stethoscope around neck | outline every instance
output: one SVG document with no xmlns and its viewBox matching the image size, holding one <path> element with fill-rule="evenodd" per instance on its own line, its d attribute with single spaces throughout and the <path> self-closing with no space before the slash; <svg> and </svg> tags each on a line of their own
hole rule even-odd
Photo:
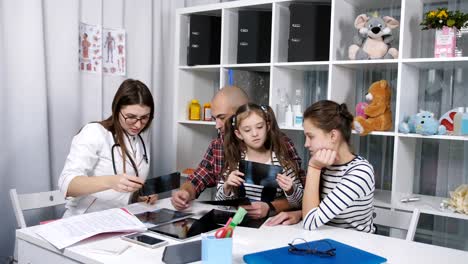
<svg viewBox="0 0 468 264">
<path fill-rule="evenodd" d="M 120 147 L 120 144 L 116 143 L 115 138 L 113 135 L 114 142 L 113 146 L 111 148 L 111 152 L 112 162 L 113 166 L 114 174 L 117 175 L 117 171 L 115 161 L 114 152 L 114 148 L 119 147 Z M 141 141 L 144 153 L 143 156 L 143 158 L 148 165 L 148 158 L 145 144 L 143 139 L 139 133 L 138 136 Z M 139 175 L 137 166 L 135 162 L 130 156 L 128 153 L 127 151 L 126 153 L 135 171 L 137 178 Z"/>
</svg>

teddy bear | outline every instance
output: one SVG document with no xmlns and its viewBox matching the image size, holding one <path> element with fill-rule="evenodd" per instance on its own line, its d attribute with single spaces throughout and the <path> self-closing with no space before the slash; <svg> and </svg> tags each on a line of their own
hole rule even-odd
<svg viewBox="0 0 468 264">
<path fill-rule="evenodd" d="M 374 14 L 371 18 L 365 14 L 360 14 L 355 20 L 354 25 L 357 30 L 358 28 L 358 33 L 353 40 L 354 44 L 349 47 L 348 54 L 349 59 L 354 60 L 383 59 L 397 59 L 399 53 L 396 48 L 391 47 L 391 42 L 393 41 L 392 30 L 399 26 L 399 22 L 392 17 L 386 16 L 382 18 Z"/>
<path fill-rule="evenodd" d="M 399 125 L 399 132 L 404 133 L 415 133 L 425 135 L 444 135 L 448 132 L 445 126 L 439 124 L 439 122 L 434 118 L 434 114 L 428 111 L 420 110 L 420 112 L 416 114 L 409 117 L 405 117 L 403 121 Z"/>
<path fill-rule="evenodd" d="M 392 115 L 390 103 L 391 101 L 391 88 L 386 80 L 382 80 L 372 83 L 366 95 L 366 100 L 370 102 L 364 109 L 364 114 L 367 115 L 367 118 L 360 116 L 355 117 L 353 124 L 353 128 L 362 136 L 366 135 L 373 131 L 385 131 L 391 129 L 392 125 Z"/>
</svg>

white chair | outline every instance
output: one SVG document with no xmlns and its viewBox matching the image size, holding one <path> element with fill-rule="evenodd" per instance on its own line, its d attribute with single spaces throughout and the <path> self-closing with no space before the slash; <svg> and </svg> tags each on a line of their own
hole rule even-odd
<svg viewBox="0 0 468 264">
<path fill-rule="evenodd" d="M 48 207 L 64 204 L 66 201 L 62 193 L 58 190 L 51 191 L 26 194 L 17 194 L 16 189 L 10 189 L 10 196 L 12 203 L 17 222 L 17 228 L 23 228 L 27 227 L 26 223 L 24 218 L 23 211 Z"/>
<path fill-rule="evenodd" d="M 414 238 L 419 217 L 420 213 L 418 209 L 414 209 L 413 213 L 398 211 L 393 211 L 389 209 L 374 207 L 374 224 L 385 226 L 401 230 L 407 230 L 405 239 L 411 242 Z"/>
<path fill-rule="evenodd" d="M 10 189 L 10 197 L 15 215 L 17 223 L 17 228 L 25 228 L 27 227 L 24 216 L 23 211 L 48 207 L 65 204 L 66 200 L 64 199 L 63 195 L 60 191 L 56 190 L 52 191 L 35 193 L 25 194 L 17 194 L 16 189 Z M 17 240 L 15 240 L 14 262 L 18 261 L 17 260 Z"/>
</svg>

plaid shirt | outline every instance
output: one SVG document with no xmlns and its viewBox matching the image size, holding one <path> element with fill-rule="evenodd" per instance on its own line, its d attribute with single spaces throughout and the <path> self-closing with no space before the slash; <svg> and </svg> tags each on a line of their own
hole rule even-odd
<svg viewBox="0 0 468 264">
<path fill-rule="evenodd" d="M 219 132 L 218 137 L 211 141 L 203 159 L 198 166 L 194 173 L 189 176 L 189 180 L 195 188 L 197 197 L 207 188 L 216 186 L 222 176 L 222 171 L 224 163 L 223 138 Z M 301 159 L 297 153 L 293 143 L 284 133 L 282 138 L 287 146 L 288 152 L 288 158 L 295 161 L 300 170 L 299 175 L 303 184 L 305 184 L 305 174 L 301 167 Z"/>
</svg>

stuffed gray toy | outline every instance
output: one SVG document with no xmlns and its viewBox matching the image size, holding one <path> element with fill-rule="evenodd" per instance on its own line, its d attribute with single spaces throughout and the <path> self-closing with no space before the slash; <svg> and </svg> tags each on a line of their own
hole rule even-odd
<svg viewBox="0 0 468 264">
<path fill-rule="evenodd" d="M 386 15 L 382 18 L 377 16 L 369 17 L 365 14 L 361 14 L 356 19 L 354 23 L 355 28 L 359 30 L 359 34 L 354 37 L 354 44 L 349 47 L 348 52 L 349 59 L 354 60 L 383 59 L 394 59 L 398 58 L 398 50 L 390 46 L 393 39 L 392 30 L 399 26 L 399 22 L 395 19 Z"/>
</svg>

